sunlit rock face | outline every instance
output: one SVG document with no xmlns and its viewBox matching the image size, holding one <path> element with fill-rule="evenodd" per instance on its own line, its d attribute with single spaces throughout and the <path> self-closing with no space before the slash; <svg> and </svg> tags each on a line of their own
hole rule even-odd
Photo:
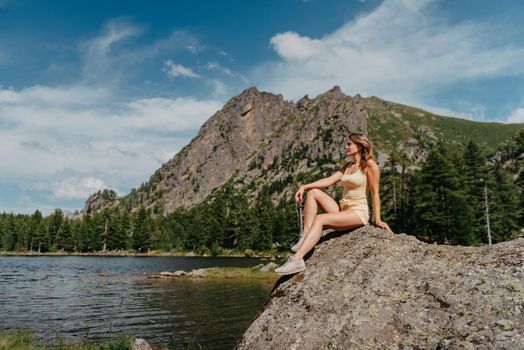
<svg viewBox="0 0 524 350">
<path fill-rule="evenodd" d="M 164 214 L 172 213 L 176 208 L 191 206 L 203 200 L 214 190 L 230 181 L 237 187 L 251 186 L 251 193 L 254 198 L 263 187 L 277 181 L 284 182 L 284 190 L 275 194 L 275 201 L 297 190 L 290 178 L 302 172 L 321 171 L 319 162 L 329 163 L 328 173 L 339 168 L 339 161 L 345 159 L 344 146 L 350 131 L 367 132 L 367 114 L 360 97 L 351 97 L 344 94 L 338 86 L 312 99 L 304 98 L 296 103 L 284 100 L 282 96 L 251 88 L 232 98 L 203 125 L 195 138 L 169 161 L 164 164 L 139 188 L 127 195 L 114 200 L 112 205 L 134 211 L 142 205 L 149 208 L 161 205 Z M 83 214 L 90 208 L 92 212 L 104 209 L 99 206 L 91 206 L 91 201 L 87 201 Z"/>
<path fill-rule="evenodd" d="M 236 348 L 241 349 L 524 349 L 524 238 L 489 246 L 471 247 L 428 245 L 406 234 L 391 234 L 377 228 L 367 226 L 344 235 L 330 239 L 318 245 L 306 264 L 307 270 L 290 278 L 282 278 L 274 289 L 270 300 L 246 332 Z"/>
</svg>

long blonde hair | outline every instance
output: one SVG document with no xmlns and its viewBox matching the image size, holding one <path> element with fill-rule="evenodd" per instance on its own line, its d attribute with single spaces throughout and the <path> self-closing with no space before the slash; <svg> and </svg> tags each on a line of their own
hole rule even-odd
<svg viewBox="0 0 524 350">
<path fill-rule="evenodd" d="M 349 138 L 352 142 L 356 144 L 359 151 L 361 157 L 360 166 L 362 173 L 367 166 L 367 161 L 370 159 L 374 159 L 374 156 L 372 154 L 372 150 L 373 146 L 370 140 L 366 136 L 361 133 L 350 133 Z"/>
</svg>

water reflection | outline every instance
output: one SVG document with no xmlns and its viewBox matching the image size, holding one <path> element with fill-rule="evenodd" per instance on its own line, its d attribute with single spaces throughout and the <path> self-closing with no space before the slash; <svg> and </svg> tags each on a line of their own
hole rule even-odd
<svg viewBox="0 0 524 350">
<path fill-rule="evenodd" d="M 273 283 L 259 280 L 211 280 L 197 279 L 151 280 L 144 277 L 141 272 L 154 272 L 182 270 L 213 266 L 252 266 L 258 264 L 259 260 L 240 258 L 227 258 L 148 257 L 144 258 L 122 257 L 0 257 L 0 308 L 1 312 L 0 329 L 32 329 L 40 340 L 53 340 L 59 333 L 69 339 L 79 339 L 86 336 L 93 338 L 107 338 L 112 336 L 128 334 L 148 338 L 153 344 L 167 345 L 171 348 L 187 348 L 189 343 L 197 343 L 208 349 L 231 349 L 267 298 Z"/>
</svg>

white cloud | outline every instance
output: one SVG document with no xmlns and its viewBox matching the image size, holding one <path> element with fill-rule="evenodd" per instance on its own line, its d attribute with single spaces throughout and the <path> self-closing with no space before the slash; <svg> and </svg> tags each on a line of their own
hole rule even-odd
<svg viewBox="0 0 524 350">
<path fill-rule="evenodd" d="M 85 80 L 90 81 L 104 80 L 115 75 L 114 68 L 118 66 L 118 62 L 129 59 L 117 53 L 123 43 L 129 39 L 138 37 L 144 31 L 139 27 L 134 25 L 124 18 L 117 18 L 106 23 L 102 33 L 98 36 L 80 43 L 79 45 L 83 60 L 82 65 L 82 69 Z"/>
<path fill-rule="evenodd" d="M 229 69 L 225 67 L 223 67 L 216 62 L 208 62 L 207 65 L 207 69 L 212 70 L 217 70 L 226 75 L 230 77 L 234 77 L 237 75 L 234 73 Z"/>
<path fill-rule="evenodd" d="M 0 168 L 3 181 L 9 181 L 26 190 L 49 190 L 49 200 L 81 198 L 86 199 L 89 194 L 101 187 L 127 190 L 145 181 L 161 164 L 169 159 L 195 135 L 198 128 L 213 114 L 221 108 L 222 102 L 217 100 L 199 100 L 192 97 L 154 98 L 144 98 L 118 102 L 114 91 L 86 86 L 51 87 L 45 86 L 34 86 L 23 90 L 0 89 L 0 148 L 4 151 Z"/>
<path fill-rule="evenodd" d="M 75 178 L 71 177 L 60 181 L 54 181 L 50 182 L 52 194 L 52 198 L 57 199 L 86 199 L 91 194 L 108 187 L 102 180 L 94 177 L 80 178 Z"/>
<path fill-rule="evenodd" d="M 208 81 L 208 85 L 209 83 L 213 88 L 212 96 L 216 97 L 221 97 L 225 96 L 228 92 L 228 89 L 226 85 L 221 81 L 217 79 L 213 79 Z"/>
<path fill-rule="evenodd" d="M 377 95 L 390 100 L 424 106 L 425 97 L 431 96 L 440 89 L 454 83 L 495 77 L 524 75 L 524 48 L 510 44 L 502 39 L 506 31 L 503 23 L 496 23 L 468 21 L 451 23 L 444 19 L 438 8 L 436 0 L 386 0 L 370 12 L 362 14 L 335 31 L 321 38 L 312 38 L 292 32 L 278 33 L 269 41 L 280 59 L 274 62 L 266 62 L 253 70 L 254 79 L 263 90 L 282 92 L 286 97 L 295 99 L 307 94 L 317 94 L 325 91 L 335 85 L 339 85 L 349 94 Z"/>
<path fill-rule="evenodd" d="M 271 38 L 270 42 L 274 50 L 284 59 L 288 61 L 301 61 L 315 56 L 322 47 L 321 41 L 312 39 L 298 35 L 297 33 L 291 32 L 286 32 L 284 33 L 278 34 Z"/>
<path fill-rule="evenodd" d="M 130 112 L 123 118 L 125 124 L 131 129 L 152 130 L 160 132 L 169 131 L 190 130 L 202 125 L 212 114 L 220 108 L 220 104 L 215 101 L 200 101 L 190 97 L 188 98 L 176 98 L 172 99 L 164 98 L 153 98 L 134 100 L 128 104 Z"/>
<path fill-rule="evenodd" d="M 179 76 L 183 77 L 196 78 L 200 76 L 191 70 L 191 69 L 184 66 L 183 65 L 174 63 L 172 60 L 168 60 L 164 62 L 164 66 L 162 70 L 169 76 L 174 77 L 179 77 Z"/>
<path fill-rule="evenodd" d="M 514 110 L 507 119 L 506 122 L 509 123 L 524 123 L 524 108 L 518 108 Z"/>
</svg>

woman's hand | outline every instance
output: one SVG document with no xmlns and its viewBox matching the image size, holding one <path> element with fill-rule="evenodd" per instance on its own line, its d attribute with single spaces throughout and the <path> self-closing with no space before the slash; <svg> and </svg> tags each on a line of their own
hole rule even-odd
<svg viewBox="0 0 524 350">
<path fill-rule="evenodd" d="M 376 226 L 380 228 L 384 229 L 392 233 L 394 233 L 393 232 L 387 223 L 386 223 L 381 220 L 377 220 L 375 223 Z"/>
<path fill-rule="evenodd" d="M 303 194 L 305 190 L 303 186 L 301 186 L 298 190 L 295 195 L 295 200 L 297 203 L 301 203 L 303 198 Z"/>
</svg>

